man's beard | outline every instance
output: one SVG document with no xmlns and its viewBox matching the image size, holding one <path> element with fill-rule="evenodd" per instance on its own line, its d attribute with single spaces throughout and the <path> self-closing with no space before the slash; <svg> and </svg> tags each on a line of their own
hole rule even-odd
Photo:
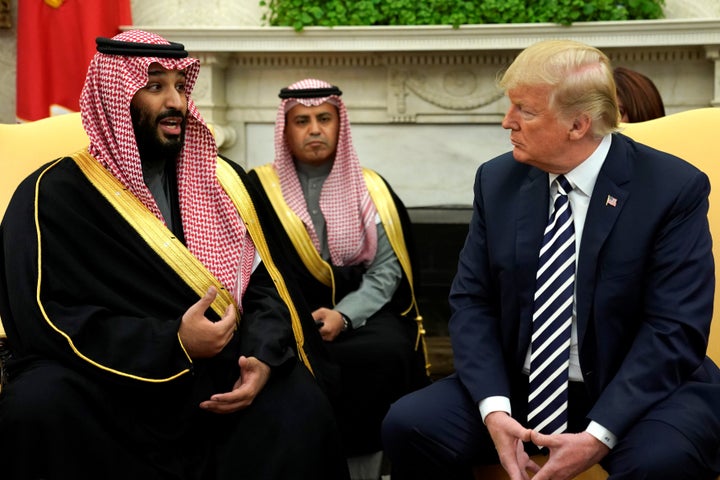
<svg viewBox="0 0 720 480">
<path fill-rule="evenodd" d="M 138 108 L 131 106 L 131 116 L 141 161 L 144 167 L 150 167 L 164 165 L 169 162 L 174 163 L 183 147 L 187 120 L 181 112 L 175 109 L 167 110 L 155 117 L 150 115 Z M 158 128 L 159 122 L 166 117 L 182 117 L 181 134 L 173 137 L 161 137 Z"/>
</svg>

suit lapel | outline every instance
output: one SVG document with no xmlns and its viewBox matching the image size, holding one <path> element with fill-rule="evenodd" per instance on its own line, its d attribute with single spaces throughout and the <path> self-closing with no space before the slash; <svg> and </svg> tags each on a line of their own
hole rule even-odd
<svg viewBox="0 0 720 480">
<path fill-rule="evenodd" d="M 579 255 L 576 282 L 576 305 L 579 346 L 581 350 L 587 330 L 595 292 L 597 267 L 600 257 L 599 253 L 631 193 L 623 187 L 629 180 L 631 163 L 628 159 L 629 152 L 626 145 L 618 136 L 614 135 L 611 147 L 600 171 L 591 197 L 585 222 Z"/>
<path fill-rule="evenodd" d="M 549 214 L 549 198 L 548 177 L 547 173 L 534 168 L 529 171 L 526 180 L 519 191 L 518 198 L 516 241 L 516 277 L 517 281 L 520 316 L 521 320 L 519 330 L 519 347 L 516 360 L 522 366 L 530 339 L 532 326 L 533 304 L 539 251 Z"/>
</svg>

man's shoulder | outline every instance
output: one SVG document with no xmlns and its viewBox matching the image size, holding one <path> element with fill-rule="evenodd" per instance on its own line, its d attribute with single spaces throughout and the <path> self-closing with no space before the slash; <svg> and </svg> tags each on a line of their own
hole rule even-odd
<svg viewBox="0 0 720 480">
<path fill-rule="evenodd" d="M 404 204 L 385 177 L 376 171 L 367 167 L 363 167 L 362 170 L 365 181 L 368 188 L 374 190 L 374 192 L 371 191 L 371 196 L 375 202 L 378 198 L 381 194 L 386 200 L 391 200 L 399 210 L 405 210 Z"/>
<path fill-rule="evenodd" d="M 238 174 L 240 174 L 243 179 L 247 176 L 247 170 L 239 164 L 228 157 L 218 153 L 217 161 L 222 162 L 228 165 L 234 169 Z"/>
<path fill-rule="evenodd" d="M 514 157 L 512 151 L 508 151 L 490 159 L 480 164 L 477 169 L 478 176 L 491 176 L 494 178 L 499 178 L 507 176 L 525 176 L 532 170 L 538 170 L 524 163 L 517 162 Z"/>
<path fill-rule="evenodd" d="M 67 180 L 77 178 L 80 171 L 71 157 L 60 157 L 47 162 L 40 166 L 22 180 L 17 188 L 27 185 L 33 185 L 38 184 L 38 180 L 42 178 L 41 188 L 54 188 L 67 187 L 75 183 Z"/>
</svg>

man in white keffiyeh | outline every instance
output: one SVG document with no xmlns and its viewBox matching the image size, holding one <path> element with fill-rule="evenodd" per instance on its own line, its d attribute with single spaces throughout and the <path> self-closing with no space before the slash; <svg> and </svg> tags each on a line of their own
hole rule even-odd
<svg viewBox="0 0 720 480">
<path fill-rule="evenodd" d="M 111 38 L 97 38 L 98 52 L 91 61 L 81 98 L 82 122 L 90 140 L 88 148 L 47 164 L 22 182 L 9 206 L 0 231 L 0 310 L 14 360 L 9 369 L 11 377 L 0 398 L 0 461 L 4 478 L 204 479 L 346 479 L 348 474 L 330 404 L 313 377 L 301 334 L 293 329 L 301 317 L 260 226 L 245 224 L 244 215 L 258 215 L 245 184 L 247 174 L 238 166 L 218 158 L 214 138 L 190 97 L 199 73 L 199 60 L 189 57 L 183 46 L 146 31 L 129 31 Z"/>
<path fill-rule="evenodd" d="M 275 161 L 251 172 L 250 177 L 259 181 L 278 214 L 279 236 L 288 237 L 290 264 L 294 265 L 320 335 L 341 369 L 342 379 L 338 416 L 345 447 L 349 455 L 369 453 L 380 449 L 379 432 L 380 423 L 391 402 L 401 394 L 423 384 L 426 378 L 420 354 L 415 349 L 418 345 L 417 306 L 414 299 L 410 258 L 406 243 L 409 234 L 407 214 L 402 203 L 379 175 L 361 166 L 353 145 L 347 111 L 337 87 L 318 79 L 305 79 L 282 89 L 275 127 Z"/>
</svg>

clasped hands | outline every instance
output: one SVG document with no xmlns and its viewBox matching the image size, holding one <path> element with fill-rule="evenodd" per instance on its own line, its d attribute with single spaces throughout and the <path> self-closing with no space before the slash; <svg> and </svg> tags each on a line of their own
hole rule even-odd
<svg viewBox="0 0 720 480">
<path fill-rule="evenodd" d="M 609 451 L 608 447 L 587 432 L 546 435 L 526 428 L 506 413 L 497 411 L 488 414 L 484 420 L 496 448 L 501 463 L 511 480 L 527 480 L 531 478 L 528 472 L 534 473 L 533 480 L 566 480 L 571 479 L 600 461 Z M 523 442 L 531 442 L 540 447 L 549 449 L 548 461 L 542 466 L 533 461 L 524 450 Z"/>
<path fill-rule="evenodd" d="M 220 320 L 214 322 L 205 317 L 205 313 L 216 297 L 217 291 L 214 287 L 210 287 L 204 296 L 187 310 L 182 317 L 178 333 L 181 341 L 186 351 L 191 358 L 209 358 L 218 354 L 230 342 L 236 329 L 237 311 L 234 305 L 229 305 Z M 240 369 L 240 375 L 230 392 L 213 394 L 210 399 L 200 403 L 200 408 L 216 413 L 231 413 L 249 406 L 268 381 L 271 372 L 269 366 L 254 357 L 239 356 L 238 362 Z"/>
</svg>

